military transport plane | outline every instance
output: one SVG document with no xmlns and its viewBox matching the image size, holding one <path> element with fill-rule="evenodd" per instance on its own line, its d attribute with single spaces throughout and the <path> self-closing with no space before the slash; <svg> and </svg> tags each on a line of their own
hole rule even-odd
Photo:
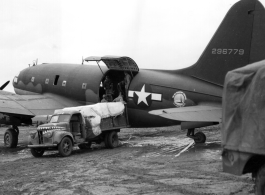
<svg viewBox="0 0 265 195">
<path fill-rule="evenodd" d="M 43 64 L 29 67 L 21 71 L 19 75 L 13 79 L 13 84 L 16 94 L 0 93 L 0 108 L 1 116 L 0 123 L 12 124 L 15 131 L 20 123 L 30 123 L 33 116 L 40 115 L 51 115 L 55 109 L 99 103 L 105 91 L 101 85 L 107 75 L 112 78 L 114 89 L 116 89 L 119 82 L 123 80 L 125 71 L 129 73 L 132 77 L 127 94 L 127 105 L 129 122 L 131 127 L 151 127 L 175 125 L 181 124 L 182 129 L 191 129 L 216 124 L 221 121 L 221 105 L 223 84 L 226 73 L 231 70 L 265 59 L 265 9 L 258 0 L 240 0 L 230 9 L 208 45 L 197 62 L 190 67 L 178 70 L 169 70 L 139 69 L 135 61 L 128 57 L 105 56 L 101 57 L 88 57 L 83 60 L 88 61 L 104 62 L 107 66 L 101 66 L 77 64 Z M 205 135 L 200 132 L 192 136 L 196 142 L 205 142 Z M 114 97 L 118 95 L 119 91 L 115 90 Z M 12 132 L 12 128 L 8 131 Z"/>
</svg>

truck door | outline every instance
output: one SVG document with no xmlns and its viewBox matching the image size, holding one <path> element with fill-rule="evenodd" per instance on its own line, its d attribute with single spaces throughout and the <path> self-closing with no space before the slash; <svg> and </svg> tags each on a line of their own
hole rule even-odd
<svg viewBox="0 0 265 195">
<path fill-rule="evenodd" d="M 70 125 L 71 131 L 74 136 L 81 133 L 81 121 L 80 114 L 73 114 L 70 120 Z"/>
</svg>

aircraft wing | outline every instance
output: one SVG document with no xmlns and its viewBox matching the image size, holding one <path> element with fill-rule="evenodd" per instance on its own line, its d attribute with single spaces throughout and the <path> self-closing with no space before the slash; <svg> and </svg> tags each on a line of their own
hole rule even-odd
<svg viewBox="0 0 265 195">
<path fill-rule="evenodd" d="M 174 120 L 188 122 L 221 122 L 222 116 L 222 108 L 218 106 L 202 105 L 199 105 L 195 106 L 183 107 L 175 108 L 163 109 L 150 111 L 149 113 L 155 115 Z"/>
<path fill-rule="evenodd" d="M 63 98 L 60 102 L 58 99 L 43 95 L 24 95 L 10 94 L 1 91 L 0 94 L 0 113 L 10 114 L 24 116 L 28 117 L 32 117 L 36 115 L 52 115 L 55 109 L 60 109 L 69 106 L 73 106 L 73 104 L 66 104 L 63 100 Z"/>
</svg>

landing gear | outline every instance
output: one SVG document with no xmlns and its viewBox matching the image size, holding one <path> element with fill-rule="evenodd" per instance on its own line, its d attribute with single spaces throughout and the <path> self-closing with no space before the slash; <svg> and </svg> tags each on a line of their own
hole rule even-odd
<svg viewBox="0 0 265 195">
<path fill-rule="evenodd" d="M 18 147 L 17 146 L 18 140 L 19 131 L 18 127 L 13 125 L 12 128 L 7 129 L 4 135 L 4 143 L 5 147 L 14 148 Z"/>
<path fill-rule="evenodd" d="M 202 132 L 197 132 L 195 135 L 194 141 L 196 142 L 194 143 L 205 143 L 206 139 L 206 135 Z"/>
<path fill-rule="evenodd" d="M 195 129 L 193 127 L 192 129 L 188 129 L 187 136 L 193 138 L 194 136 L 194 131 Z"/>
<path fill-rule="evenodd" d="M 192 129 L 188 129 L 187 136 L 188 137 L 192 138 L 193 140 L 194 138 L 195 143 L 205 143 L 206 139 L 206 135 L 202 132 L 198 132 L 195 134 L 194 135 L 194 130 L 195 130 L 193 127 Z"/>
</svg>

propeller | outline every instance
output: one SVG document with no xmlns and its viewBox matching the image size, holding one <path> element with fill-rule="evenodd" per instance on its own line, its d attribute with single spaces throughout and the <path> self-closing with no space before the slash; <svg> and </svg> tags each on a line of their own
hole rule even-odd
<svg viewBox="0 0 265 195">
<path fill-rule="evenodd" d="M 0 90 L 2 90 L 8 85 L 10 81 L 7 81 L 7 82 L 3 84 L 0 88 Z"/>
</svg>

